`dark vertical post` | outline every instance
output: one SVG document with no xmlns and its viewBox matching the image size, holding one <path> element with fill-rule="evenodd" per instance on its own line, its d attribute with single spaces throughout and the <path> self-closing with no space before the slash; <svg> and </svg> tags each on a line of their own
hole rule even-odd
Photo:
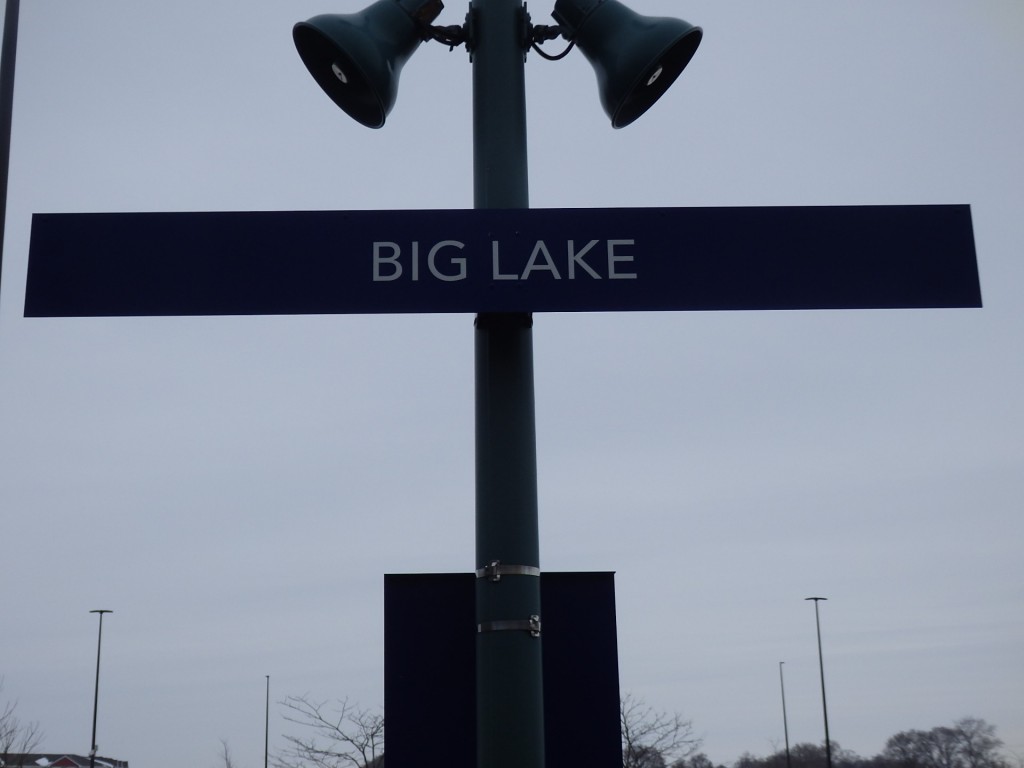
<svg viewBox="0 0 1024 768">
<path fill-rule="evenodd" d="M 7 0 L 5 12 L 2 43 L 0 50 L 0 285 L 2 285 L 3 252 L 5 231 L 11 136 L 16 56 L 19 16 L 19 0 Z"/>
<path fill-rule="evenodd" d="M 786 756 L 786 762 L 787 768 L 791 768 L 791 761 L 789 740 L 788 733 L 788 722 L 786 710 L 785 694 L 783 674 L 783 668 L 784 662 L 780 660 L 779 665 L 780 686 L 782 702 L 782 710 L 784 726 L 784 733 Z"/>
<path fill-rule="evenodd" d="M 819 663 L 824 721 L 826 760 L 827 768 L 832 768 L 831 744 L 830 740 L 826 698 L 822 648 L 818 604 L 821 600 L 827 600 L 827 598 L 821 597 L 807 597 L 806 600 L 814 601 L 816 622 Z"/>
<path fill-rule="evenodd" d="M 270 690 L 270 676 L 266 675 L 266 696 L 265 719 L 265 743 L 264 768 L 268 768 L 269 742 L 269 702 L 270 698 L 269 694 Z"/>
<path fill-rule="evenodd" d="M 478 314 L 475 325 L 476 447 L 476 620 L 477 768 L 544 768 L 543 696 L 540 629 L 539 548 L 531 314 Z M 529 206 L 526 141 L 524 7 L 521 0 L 474 0 L 471 7 L 473 79 L 474 199 L 475 208 L 525 208 Z"/>
<path fill-rule="evenodd" d="M 102 637 L 102 632 L 103 614 L 112 612 L 111 610 L 100 609 L 90 611 L 90 613 L 99 614 L 99 621 L 95 686 L 94 691 L 94 708 L 92 724 L 92 731 L 90 757 L 90 768 L 95 768 L 95 761 L 97 753 L 96 733 L 97 727 L 98 700 L 100 667 L 100 660 Z"/>
</svg>

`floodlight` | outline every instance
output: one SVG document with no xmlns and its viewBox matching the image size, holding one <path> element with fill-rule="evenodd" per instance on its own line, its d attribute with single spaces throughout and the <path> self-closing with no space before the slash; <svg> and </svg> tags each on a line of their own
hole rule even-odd
<svg viewBox="0 0 1024 768">
<path fill-rule="evenodd" d="M 293 26 L 293 39 L 302 60 L 319 85 L 335 103 L 355 120 L 371 128 L 381 128 L 395 103 L 401 69 L 425 37 L 424 31 L 444 8 L 440 0 L 378 0 L 362 11 L 352 14 L 333 14 L 319 15 Z"/>
<path fill-rule="evenodd" d="M 630 124 L 650 108 L 668 89 L 690 61 L 702 39 L 702 29 L 679 19 L 639 15 L 616 0 L 557 0 L 552 14 L 566 39 L 573 41 L 591 63 L 597 75 L 600 98 L 614 128 L 620 128 Z"/>
</svg>

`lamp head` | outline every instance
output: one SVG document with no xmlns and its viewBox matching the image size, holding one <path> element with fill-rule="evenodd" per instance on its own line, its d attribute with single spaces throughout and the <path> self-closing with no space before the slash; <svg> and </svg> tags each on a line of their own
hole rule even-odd
<svg viewBox="0 0 1024 768">
<path fill-rule="evenodd" d="M 557 0 L 552 14 L 566 39 L 573 40 L 592 65 L 597 76 L 600 98 L 614 128 L 621 128 L 633 122 L 650 108 L 668 89 L 691 60 L 702 38 L 702 29 L 679 19 L 641 16 L 615 0 Z"/>
<path fill-rule="evenodd" d="M 423 31 L 439 14 L 443 7 L 441 0 L 378 0 L 355 14 L 319 15 L 293 26 L 293 39 L 301 59 L 318 84 L 337 105 L 356 121 L 371 128 L 382 127 L 395 102 L 401 69 L 423 40 Z"/>
</svg>

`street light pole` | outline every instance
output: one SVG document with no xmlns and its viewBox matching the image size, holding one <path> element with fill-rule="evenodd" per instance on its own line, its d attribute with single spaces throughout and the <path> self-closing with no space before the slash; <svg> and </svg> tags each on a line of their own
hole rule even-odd
<svg viewBox="0 0 1024 768">
<path fill-rule="evenodd" d="M 3 250 L 7 205 L 7 200 L 15 72 L 19 17 L 19 0 L 7 0 L 6 5 L 2 41 L 0 52 L 0 274 L 2 276 Z"/>
<path fill-rule="evenodd" d="M 780 660 L 779 665 L 780 686 L 782 703 L 782 710 L 784 726 L 784 732 L 786 756 L 786 762 L 787 768 L 791 768 L 791 761 L 789 740 L 788 733 L 788 723 L 786 709 L 785 693 L 783 675 L 783 668 L 784 662 Z"/>
<path fill-rule="evenodd" d="M 830 741 L 825 686 L 819 612 L 818 605 L 820 601 L 828 599 L 823 597 L 809 597 L 804 599 L 814 601 L 817 635 L 818 651 L 824 721 L 826 760 L 827 768 L 832 768 L 831 742 Z"/>
<path fill-rule="evenodd" d="M 266 697 L 265 720 L 265 745 L 264 768 L 268 768 L 269 742 L 269 706 L 270 676 L 266 675 Z"/>
<path fill-rule="evenodd" d="M 100 667 L 100 658 L 102 638 L 103 613 L 112 613 L 112 610 L 100 609 L 89 611 L 99 615 L 99 621 L 95 686 L 94 691 L 94 709 L 93 714 L 90 759 L 90 768 L 95 768 L 95 761 L 97 753 L 96 733 L 97 725 L 98 699 Z"/>
</svg>

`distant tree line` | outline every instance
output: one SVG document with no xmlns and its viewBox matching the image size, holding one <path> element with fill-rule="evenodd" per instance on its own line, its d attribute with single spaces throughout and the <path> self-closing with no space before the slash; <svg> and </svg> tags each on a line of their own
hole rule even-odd
<svg viewBox="0 0 1024 768">
<path fill-rule="evenodd" d="M 831 746 L 833 768 L 1010 768 L 1010 762 L 1000 753 L 1003 743 L 996 735 L 996 727 L 980 718 L 965 717 L 948 726 L 941 726 L 926 730 L 908 730 L 897 733 L 888 739 L 881 753 L 872 757 L 862 757 L 832 741 Z M 788 757 L 784 749 L 764 757 L 743 754 L 731 768 L 826 768 L 826 757 L 824 744 L 801 743 L 791 747 Z M 687 759 L 670 764 L 670 768 L 725 768 L 714 764 L 702 753 L 697 753 Z"/>
<path fill-rule="evenodd" d="M 307 696 L 288 697 L 282 702 L 287 720 L 300 728 L 298 733 L 284 736 L 287 746 L 271 758 L 274 768 L 385 768 L 384 745 L 384 717 L 381 712 L 366 710 L 345 700 L 334 702 L 314 701 Z M 1001 752 L 1004 743 L 996 736 L 996 727 L 980 718 L 965 717 L 948 726 L 902 731 L 889 738 L 880 754 L 866 758 L 831 742 L 832 768 L 1016 768 Z M 677 714 L 659 711 L 627 693 L 619 702 L 623 768 L 725 768 L 700 751 L 703 739 L 695 732 L 692 722 Z M 762 758 L 746 753 L 727 768 L 827 768 L 825 744 L 800 743 Z M 225 768 L 234 768 L 225 742 L 221 764 Z"/>
<path fill-rule="evenodd" d="M 286 747 L 273 756 L 273 768 L 385 768 L 384 741 L 384 716 L 381 712 L 364 709 L 345 700 L 330 702 L 314 700 L 306 695 L 288 697 L 280 703 L 285 711 L 285 719 L 300 727 L 298 734 L 285 735 Z M 663 713 L 626 694 L 620 701 L 620 722 L 623 750 L 623 768 L 668 768 L 668 764 L 685 766 L 685 760 L 699 749 L 702 740 L 694 733 L 692 722 L 675 713 Z M 224 743 L 222 768 L 233 768 Z"/>
</svg>

